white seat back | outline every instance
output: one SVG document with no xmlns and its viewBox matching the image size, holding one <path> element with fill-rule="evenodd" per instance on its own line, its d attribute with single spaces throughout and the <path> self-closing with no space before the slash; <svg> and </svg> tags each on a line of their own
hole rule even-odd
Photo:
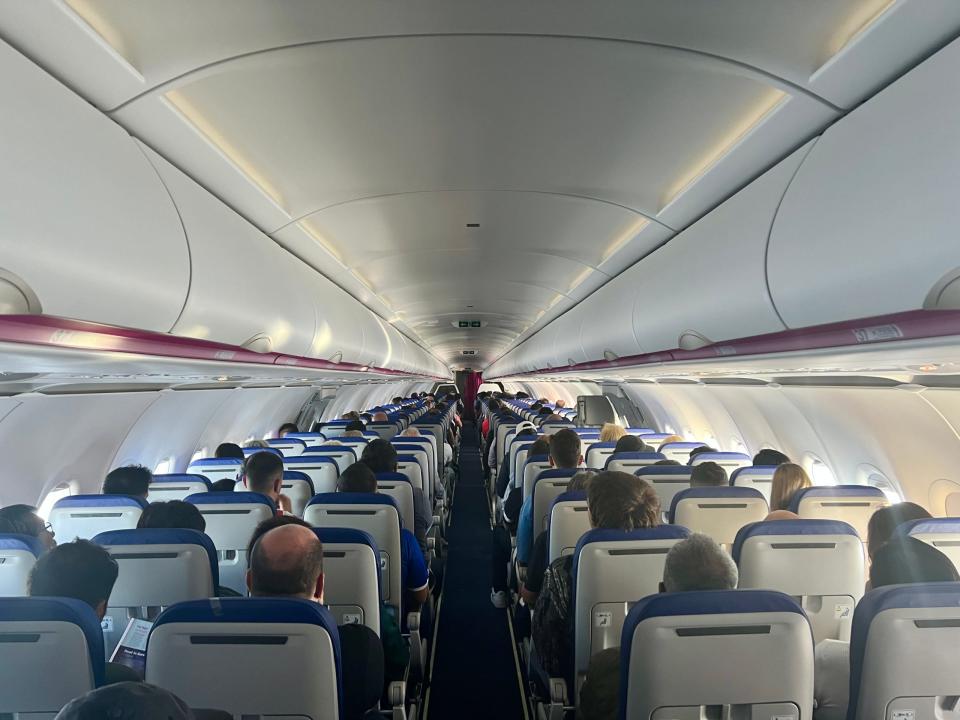
<svg viewBox="0 0 960 720">
<path fill-rule="evenodd" d="M 960 518 L 952 517 L 943 517 L 909 521 L 898 526 L 894 532 L 895 535 L 908 535 L 932 546 L 948 557 L 960 573 Z"/>
<path fill-rule="evenodd" d="M 739 567 L 739 588 L 775 590 L 791 596 L 804 608 L 811 623 L 815 641 L 830 639 L 848 641 L 855 606 L 862 595 L 865 582 L 865 568 L 862 544 L 854 529 L 846 523 L 827 520 L 781 520 L 756 523 L 741 529 L 735 541 L 732 554 Z"/>
<path fill-rule="evenodd" d="M 535 456 L 532 458 L 528 458 L 523 467 L 523 498 L 524 500 L 532 494 L 535 481 L 538 475 L 542 472 L 551 469 L 550 463 L 546 456 Z"/>
<path fill-rule="evenodd" d="M 706 452 L 696 455 L 690 463 L 691 467 L 707 462 L 713 462 L 721 466 L 726 472 L 728 477 L 736 470 L 743 467 L 749 467 L 752 463 L 752 458 L 744 453 L 734 452 Z"/>
<path fill-rule="evenodd" d="M 757 490 L 762 493 L 769 503 L 771 499 L 773 474 L 776 470 L 776 466 L 751 466 L 735 469 L 730 477 L 730 485 L 737 487 L 749 487 Z"/>
<path fill-rule="evenodd" d="M 377 473 L 377 491 L 394 499 L 400 516 L 402 527 L 411 532 L 415 532 L 415 511 L 413 487 L 406 475 L 399 473 Z"/>
<path fill-rule="evenodd" d="M 281 487 L 281 493 L 289 499 L 291 504 L 291 512 L 296 515 L 302 517 L 303 511 L 308 501 L 315 494 L 312 480 L 307 473 L 300 471 L 292 471 L 284 470 Z"/>
<path fill-rule="evenodd" d="M 554 468 L 541 472 L 536 479 L 533 490 L 533 539 L 537 538 L 547 527 L 547 522 L 554 500 L 565 492 L 572 477 L 579 471 L 575 469 L 562 469 Z"/>
<path fill-rule="evenodd" d="M 584 533 L 590 529 L 590 522 L 585 491 L 568 491 L 557 497 L 551 509 L 549 527 L 549 561 L 552 562 L 560 557 L 573 554 L 577 543 Z"/>
<path fill-rule="evenodd" d="M 244 461 L 237 458 L 203 458 L 191 462 L 186 473 L 204 476 L 212 483 L 224 479 L 238 480 L 242 474 Z"/>
<path fill-rule="evenodd" d="M 674 496 L 678 493 L 690 488 L 690 481 L 692 468 L 688 466 L 667 466 L 649 465 L 636 470 L 634 474 L 651 484 L 659 498 L 661 510 L 666 514 L 670 509 Z"/>
<path fill-rule="evenodd" d="M 704 446 L 704 443 L 698 442 L 676 441 L 663 444 L 659 446 L 658 451 L 668 459 L 676 461 L 683 465 L 687 465 L 689 458 L 689 452 L 696 448 Z"/>
<path fill-rule="evenodd" d="M 805 519 L 828 519 L 844 521 L 853 526 L 863 540 L 867 537 L 869 519 L 879 509 L 889 505 L 889 501 L 879 488 L 869 486 L 847 485 L 840 485 L 829 487 L 813 487 L 798 491 L 791 500 L 789 509 Z"/>
<path fill-rule="evenodd" d="M 587 467 L 599 470 L 605 469 L 607 459 L 614 454 L 617 442 L 597 442 L 590 445 L 584 452 L 585 463 Z"/>
<path fill-rule="evenodd" d="M 77 538 L 89 539 L 102 532 L 114 530 L 135 528 L 146 505 L 144 501 L 132 497 L 119 495 L 75 495 L 60 499 L 54 505 L 49 516 L 49 521 L 60 542 L 70 542 Z"/>
<path fill-rule="evenodd" d="M 0 534 L 0 597 L 21 597 L 27 595 L 29 575 L 36 561 L 44 551 L 44 547 L 36 537 L 17 534 Z"/>
<path fill-rule="evenodd" d="M 706 534 L 719 544 L 729 547 L 732 546 L 740 529 L 748 524 L 764 520 L 769 511 L 767 502 L 759 492 L 750 488 L 720 487 L 700 487 L 682 491 L 674 496 L 669 517 L 671 523 L 681 525 L 695 532 Z"/>
<path fill-rule="evenodd" d="M 267 442 L 271 447 L 281 451 L 284 457 L 292 457 L 299 456 L 307 446 L 307 442 L 303 439 L 291 437 L 268 439 Z"/>
<path fill-rule="evenodd" d="M 380 624 L 380 567 L 379 554 L 374 539 L 366 532 L 349 528 L 314 528 L 323 546 L 325 586 L 324 591 L 324 604 L 334 616 L 338 625 L 364 624 L 379 636 L 381 631 Z"/>
<path fill-rule="evenodd" d="M 299 457 L 305 457 L 318 455 L 332 459 L 335 461 L 338 467 L 338 476 L 348 467 L 356 462 L 360 453 L 350 446 L 324 444 L 326 445 L 313 446 L 307 447 Z M 292 467 L 289 469 L 301 469 Z"/>
<path fill-rule="evenodd" d="M 606 470 L 612 471 L 625 472 L 629 474 L 633 474 L 638 470 L 644 467 L 654 465 L 659 461 L 666 459 L 662 454 L 654 452 L 623 452 L 610 455 L 607 461 Z"/>
<path fill-rule="evenodd" d="M 182 500 L 189 495 L 202 492 L 207 492 L 212 488 L 208 479 L 202 475 L 190 474 L 160 474 L 154 476 L 149 486 L 147 498 L 148 503 L 176 500 Z"/>
<path fill-rule="evenodd" d="M 284 470 L 302 472 L 309 476 L 312 482 L 314 494 L 325 492 L 335 492 L 337 485 L 337 480 L 339 476 L 339 467 L 335 459 L 321 455 L 303 455 L 293 458 L 285 458 L 284 463 Z"/>
</svg>

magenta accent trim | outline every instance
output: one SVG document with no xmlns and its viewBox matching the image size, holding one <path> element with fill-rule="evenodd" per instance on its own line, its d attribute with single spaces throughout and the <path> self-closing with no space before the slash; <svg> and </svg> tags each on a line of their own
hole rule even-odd
<svg viewBox="0 0 960 720">
<path fill-rule="evenodd" d="M 570 366 L 529 371 L 514 375 L 525 375 L 613 369 L 660 363 L 666 363 L 789 352 L 797 352 L 828 348 L 845 347 L 960 335 L 960 310 L 915 310 L 905 312 L 826 324 L 742 338 L 713 344 L 697 350 L 689 351 L 678 349 L 662 352 L 625 356 L 612 361 L 600 360 L 580 363 Z"/>
<path fill-rule="evenodd" d="M 0 342 L 20 343 L 40 346 L 103 352 L 116 352 L 185 359 L 272 365 L 286 365 L 311 369 L 332 370 L 346 372 L 364 372 L 401 376 L 416 375 L 393 369 L 365 366 L 352 363 L 336 363 L 325 360 L 274 353 L 259 353 L 238 346 L 162 333 L 44 315 L 0 315 Z"/>
</svg>

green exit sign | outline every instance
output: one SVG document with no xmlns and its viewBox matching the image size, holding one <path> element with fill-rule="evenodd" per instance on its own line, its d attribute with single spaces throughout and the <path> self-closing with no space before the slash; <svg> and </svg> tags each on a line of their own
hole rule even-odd
<svg viewBox="0 0 960 720">
<path fill-rule="evenodd" d="M 458 328 L 478 328 L 482 327 L 481 321 L 458 321 Z"/>
<path fill-rule="evenodd" d="M 467 321 L 459 321 L 457 325 L 461 328 L 466 328 L 470 326 L 470 323 Z"/>
<path fill-rule="evenodd" d="M 474 328 L 478 328 L 482 326 L 480 321 L 471 321 L 470 323 L 470 327 Z"/>
</svg>

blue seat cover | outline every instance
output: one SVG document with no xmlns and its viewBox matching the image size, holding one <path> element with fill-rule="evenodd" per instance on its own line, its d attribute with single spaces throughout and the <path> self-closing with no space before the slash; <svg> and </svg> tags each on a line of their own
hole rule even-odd
<svg viewBox="0 0 960 720">
<path fill-rule="evenodd" d="M 285 444 L 289 445 L 290 444 L 299 445 L 306 448 L 306 442 L 302 438 L 291 436 L 286 436 L 282 438 L 271 438 L 266 441 L 270 446 Z"/>
<path fill-rule="evenodd" d="M 253 447 L 249 448 L 242 448 L 246 459 L 262 452 L 271 453 L 283 458 L 283 454 L 279 449 L 272 447 Z"/>
<path fill-rule="evenodd" d="M 702 487 L 685 489 L 674 495 L 668 515 L 670 523 L 674 522 L 678 503 L 685 499 L 708 499 L 712 498 L 733 499 L 739 498 L 748 499 L 760 499 L 765 501 L 763 494 L 754 488 L 742 487 L 722 486 L 718 487 Z"/>
<path fill-rule="evenodd" d="M 92 538 L 93 543 L 103 546 L 146 545 L 191 544 L 203 547 L 207 554 L 214 586 L 219 585 L 219 569 L 217 551 L 212 539 L 204 533 L 196 530 L 177 528 L 144 528 L 142 529 L 126 529 L 109 531 L 100 533 Z"/>
<path fill-rule="evenodd" d="M 173 473 L 169 474 L 157 474 L 153 475 L 152 484 L 196 482 L 201 482 L 209 489 L 211 485 L 210 481 L 204 476 L 200 474 L 182 473 Z"/>
<path fill-rule="evenodd" d="M 54 509 L 69 508 L 96 507 L 137 507 L 144 509 L 148 505 L 147 501 L 137 497 L 122 495 L 82 494 L 62 498 L 54 504 Z"/>
<path fill-rule="evenodd" d="M 741 528 L 738 532 L 731 553 L 735 562 L 739 565 L 743 544 L 752 537 L 798 535 L 804 536 L 827 535 L 850 535 L 859 538 L 855 529 L 846 522 L 826 519 L 801 519 L 799 520 L 772 520 L 750 523 Z"/>
<path fill-rule="evenodd" d="M 625 452 L 615 453 L 608 456 L 603 469 L 608 469 L 611 462 L 615 460 L 649 460 L 654 462 L 667 459 L 664 455 L 658 452 L 629 451 Z"/>
<path fill-rule="evenodd" d="M 314 494 L 314 486 L 311 477 L 306 473 L 293 470 L 283 470 L 282 480 L 299 480 L 308 483 L 311 496 Z"/>
<path fill-rule="evenodd" d="M 0 535 L 0 549 L 5 550 L 23 550 L 31 552 L 34 556 L 38 558 L 44 553 L 46 549 L 42 542 L 36 537 L 24 534 L 8 533 L 4 533 Z"/>
<path fill-rule="evenodd" d="M 196 505 L 225 504 L 263 504 L 269 507 L 275 515 L 276 511 L 275 503 L 268 497 L 260 493 L 245 491 L 215 491 L 203 493 L 197 493 L 187 496 L 184 501 Z"/>
<path fill-rule="evenodd" d="M 778 466 L 748 466 L 735 469 L 730 476 L 730 484 L 733 485 L 736 478 L 742 475 L 746 476 L 757 475 L 767 476 L 774 472 Z"/>
<path fill-rule="evenodd" d="M 798 512 L 800 503 L 804 498 L 834 498 L 857 497 L 870 497 L 885 498 L 884 494 L 879 488 L 863 485 L 838 485 L 836 486 L 822 486 L 805 488 L 797 491 L 791 499 L 789 509 L 793 513 Z"/>
<path fill-rule="evenodd" d="M 191 468 L 200 468 L 212 466 L 221 467 L 235 465 L 238 470 L 242 469 L 244 461 L 238 458 L 203 458 L 192 461 L 189 466 Z"/>
<path fill-rule="evenodd" d="M 918 519 L 902 523 L 895 528 L 894 532 L 894 536 L 908 536 L 916 534 L 933 533 L 939 533 L 960 534 L 960 518 L 952 517 L 940 517 L 938 518 Z"/>
</svg>

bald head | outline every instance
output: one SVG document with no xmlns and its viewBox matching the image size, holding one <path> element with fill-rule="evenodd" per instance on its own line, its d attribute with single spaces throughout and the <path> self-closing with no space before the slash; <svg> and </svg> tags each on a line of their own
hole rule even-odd
<svg viewBox="0 0 960 720">
<path fill-rule="evenodd" d="M 322 545 L 313 530 L 301 525 L 292 524 L 275 528 L 264 534 L 253 547 L 247 581 L 251 596 L 299 597 L 306 599 L 318 599 L 322 597 L 323 578 L 322 567 Z"/>
<path fill-rule="evenodd" d="M 421 433 L 417 428 L 413 427 L 409 427 L 402 432 L 400 436 L 409 437 L 421 437 Z"/>
<path fill-rule="evenodd" d="M 377 412 L 373 414 L 373 422 L 388 422 L 388 415 L 384 412 Z"/>
</svg>

